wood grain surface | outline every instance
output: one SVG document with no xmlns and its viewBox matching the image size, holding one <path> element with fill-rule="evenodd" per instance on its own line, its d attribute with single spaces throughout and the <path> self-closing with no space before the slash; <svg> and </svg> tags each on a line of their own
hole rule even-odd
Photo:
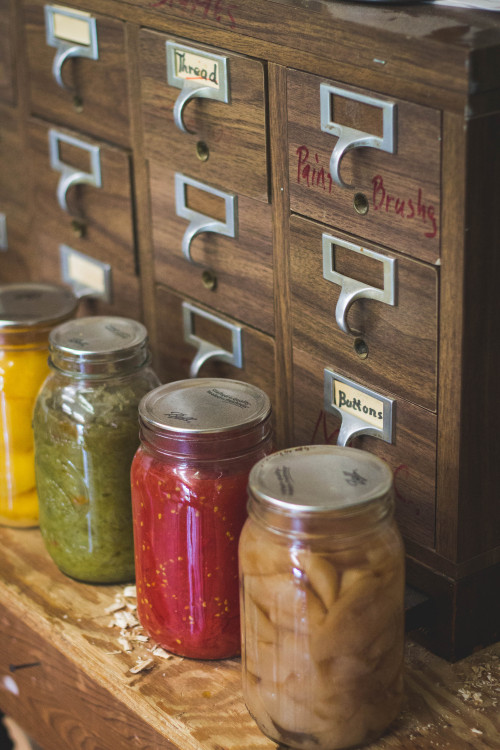
<svg viewBox="0 0 500 750">
<path fill-rule="evenodd" d="M 191 177 L 214 185 L 225 191 L 232 191 L 267 202 L 268 196 L 265 79 L 265 71 L 261 61 L 228 53 L 228 51 L 196 44 L 192 41 L 143 30 L 140 36 L 141 99 L 146 152 L 148 158 L 168 167 L 183 171 Z M 181 132 L 174 123 L 173 107 L 182 89 L 167 84 L 166 40 L 196 49 L 201 57 L 206 52 L 220 56 L 227 61 L 229 97 L 228 103 L 207 98 L 193 98 L 184 108 L 183 121 L 189 133 Z M 197 154 L 197 145 L 200 141 L 208 148 L 206 160 L 201 161 Z"/>
<path fill-rule="evenodd" d="M 127 60 L 125 50 L 125 28 L 122 22 L 96 14 L 99 60 L 77 57 L 69 60 L 63 64 L 62 77 L 69 89 L 62 89 L 56 82 L 52 73 L 52 65 L 57 49 L 46 44 L 46 37 L 43 0 L 24 3 L 24 23 L 26 39 L 26 53 L 29 61 L 30 75 L 30 92 L 31 112 L 57 123 L 63 124 L 121 145 L 128 145 L 130 141 L 129 120 L 129 104 L 127 82 Z M 75 107 L 74 98 L 76 94 L 80 103 Z"/>
<path fill-rule="evenodd" d="M 105 612 L 118 598 L 133 605 L 134 599 L 124 597 L 125 586 L 95 586 L 74 582 L 59 572 L 46 553 L 38 530 L 16 530 L 1 528 L 0 533 L 0 707 L 26 728 L 46 750 L 66 750 L 78 747 L 87 750 L 117 750 L 124 747 L 152 750 L 271 750 L 277 746 L 262 735 L 246 710 L 240 690 L 240 659 L 212 662 L 151 656 L 152 643 L 131 639 L 143 631 L 139 626 L 120 630 L 114 614 Z M 500 643 L 451 666 L 409 639 L 406 648 L 406 686 L 404 707 L 398 719 L 383 738 L 369 746 L 371 750 L 497 750 L 500 745 Z M 133 675 L 130 670 L 140 658 L 153 658 L 152 668 Z"/>
</svg>

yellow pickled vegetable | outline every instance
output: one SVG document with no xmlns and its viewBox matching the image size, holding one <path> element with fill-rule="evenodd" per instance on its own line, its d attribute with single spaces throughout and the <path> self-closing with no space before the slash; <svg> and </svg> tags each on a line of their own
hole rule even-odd
<svg viewBox="0 0 500 750">
<path fill-rule="evenodd" d="M 15 350 L 6 350 L 0 351 L 0 389 L 8 399 L 15 398 L 30 398 L 34 401 L 39 389 L 45 378 L 49 373 L 47 348 L 33 349 L 21 349 Z"/>
<path fill-rule="evenodd" d="M 28 350 L 20 348 L 0 351 L 0 521 L 12 525 L 23 526 L 36 525 L 38 521 L 38 505 L 35 484 L 32 418 L 33 410 L 38 391 L 49 371 L 46 348 Z"/>
</svg>

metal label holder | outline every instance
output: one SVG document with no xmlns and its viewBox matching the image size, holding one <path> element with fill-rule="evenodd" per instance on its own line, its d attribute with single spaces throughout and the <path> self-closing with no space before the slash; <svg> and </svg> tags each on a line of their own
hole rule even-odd
<svg viewBox="0 0 500 750">
<path fill-rule="evenodd" d="M 354 437 L 365 435 L 378 438 L 388 443 L 394 442 L 396 404 L 394 400 L 381 395 L 374 391 L 336 373 L 328 368 L 324 369 L 324 411 L 341 417 L 341 426 L 337 442 L 338 446 L 346 446 Z M 349 395 L 353 395 L 352 400 L 346 397 L 343 404 L 341 395 L 338 400 L 335 386 L 337 382 L 347 387 Z M 378 420 L 381 426 L 375 425 Z"/>
<path fill-rule="evenodd" d="M 99 261 L 62 243 L 59 247 L 60 254 L 61 274 L 63 281 L 70 285 L 78 298 L 89 297 L 101 299 L 106 302 L 112 304 L 112 270 L 110 264 Z"/>
<path fill-rule="evenodd" d="M 95 60 L 99 59 L 96 19 L 86 15 L 76 10 L 59 6 L 44 5 L 46 32 L 46 44 L 57 49 L 52 68 L 52 73 L 57 84 L 62 88 L 68 91 L 74 90 L 64 82 L 62 76 L 62 68 L 65 61 L 70 58 L 75 57 L 89 58 Z M 55 15 L 73 18 L 88 24 L 90 41 L 89 45 L 75 43 L 57 36 L 55 29 Z"/>
<path fill-rule="evenodd" d="M 80 184 L 88 184 L 100 188 L 102 183 L 100 156 L 100 147 L 89 144 L 81 140 L 54 130 L 49 129 L 49 145 L 50 165 L 52 169 L 62 173 L 57 188 L 57 197 L 59 205 L 63 211 L 71 214 L 67 202 L 67 191 L 72 186 Z M 63 142 L 86 151 L 89 155 L 91 168 L 90 172 L 81 171 L 61 161 L 59 154 L 59 142 Z"/>
<path fill-rule="evenodd" d="M 397 143 L 396 118 L 397 114 L 397 107 L 395 103 L 382 100 L 366 95 L 345 90 L 322 82 L 320 86 L 320 114 L 322 131 L 337 136 L 338 140 L 332 152 L 330 160 L 330 171 L 333 181 L 341 187 L 352 189 L 354 186 L 346 184 L 340 176 L 340 164 L 344 154 L 356 148 L 369 147 L 392 153 L 396 153 Z M 383 120 L 383 137 L 378 136 L 340 124 L 335 122 L 332 110 L 332 95 L 335 95 L 381 109 Z"/>
<path fill-rule="evenodd" d="M 193 134 L 185 126 L 183 118 L 184 107 L 192 98 L 206 98 L 226 103 L 230 102 L 228 58 L 222 55 L 215 54 L 177 43 L 171 40 L 167 40 L 166 45 L 167 79 L 168 85 L 182 89 L 174 105 L 173 114 L 175 124 L 181 132 Z M 202 60 L 212 62 L 217 66 L 218 76 L 217 85 L 215 85 L 208 72 L 203 76 L 203 70 L 198 69 L 198 75 L 186 76 L 180 75 L 177 63 L 179 58 L 184 58 L 188 55 L 195 56 Z"/>
<path fill-rule="evenodd" d="M 0 213 L 0 251 L 8 251 L 7 223 L 6 216 L 4 213 Z"/>
<path fill-rule="evenodd" d="M 237 198 L 235 194 L 225 192 L 176 172 L 175 174 L 175 193 L 176 215 L 190 222 L 184 234 L 182 241 L 182 252 L 186 260 L 195 265 L 202 265 L 195 262 L 192 258 L 190 250 L 191 243 L 198 234 L 205 232 L 212 232 L 233 238 L 237 236 L 238 225 Z M 186 205 L 186 189 L 187 185 L 223 199 L 225 203 L 225 211 L 226 217 L 224 223 L 190 208 Z"/>
<path fill-rule="evenodd" d="M 359 332 L 352 330 L 349 326 L 347 320 L 348 311 L 355 301 L 363 298 L 376 300 L 394 307 L 396 303 L 396 260 L 371 250 L 333 236 L 323 232 L 322 237 L 323 277 L 328 281 L 341 286 L 341 290 L 335 312 L 337 324 L 342 331 L 353 336 L 360 336 Z M 342 274 L 334 270 L 334 249 L 335 245 L 383 263 L 384 286 L 382 290 Z"/>
<path fill-rule="evenodd" d="M 231 364 L 241 369 L 243 364 L 242 331 L 241 327 L 230 323 L 187 302 L 182 302 L 184 340 L 188 343 L 194 345 L 198 350 L 190 366 L 190 377 L 196 377 L 203 364 L 210 359 L 214 359 Z M 229 330 L 232 335 L 232 351 L 228 351 L 209 342 L 194 334 L 194 315 L 199 316 Z"/>
</svg>

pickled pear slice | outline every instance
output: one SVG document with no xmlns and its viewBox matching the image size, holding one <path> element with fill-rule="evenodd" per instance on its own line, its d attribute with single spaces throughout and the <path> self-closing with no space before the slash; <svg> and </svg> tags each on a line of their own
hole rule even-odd
<svg viewBox="0 0 500 750">
<path fill-rule="evenodd" d="M 288 546 L 276 544 L 269 545 L 264 542 L 253 525 L 249 524 L 244 526 L 240 539 L 240 566 L 250 575 L 271 575 L 285 573 L 290 569 L 291 563 L 291 558 Z"/>
<path fill-rule="evenodd" d="M 336 600 L 339 592 L 339 576 L 335 567 L 327 560 L 323 557 L 308 550 L 301 550 L 293 554 L 305 574 L 311 587 L 323 604 L 327 611 Z"/>
<path fill-rule="evenodd" d="M 320 599 L 306 585 L 301 575 L 293 577 L 287 574 L 268 576 L 245 576 L 245 586 L 246 592 L 257 606 L 262 610 L 276 627 L 301 632 L 306 632 L 323 622 L 325 615 L 325 609 Z"/>
</svg>

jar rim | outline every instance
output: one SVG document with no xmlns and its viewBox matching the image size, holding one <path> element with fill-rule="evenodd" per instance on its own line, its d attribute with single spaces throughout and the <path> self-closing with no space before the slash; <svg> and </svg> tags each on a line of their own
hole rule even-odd
<svg viewBox="0 0 500 750">
<path fill-rule="evenodd" d="M 327 445 L 296 446 L 276 452 L 262 459 L 252 468 L 249 478 L 249 492 L 252 499 L 267 508 L 291 515 L 303 514 L 309 516 L 327 513 L 341 515 L 356 513 L 375 503 L 392 501 L 393 491 L 393 477 L 389 466 L 379 457 L 361 449 Z"/>
<path fill-rule="evenodd" d="M 100 377 L 137 370 L 150 362 L 147 330 L 143 324 L 133 319 L 116 316 L 89 316 L 68 321 L 54 328 L 49 335 L 49 364 L 57 371 L 78 377 Z"/>
<path fill-rule="evenodd" d="M 187 439 L 205 436 L 223 436 L 228 433 L 240 434 L 251 430 L 268 419 L 271 413 L 271 405 L 269 397 L 258 387 L 241 381 L 224 378 L 195 378 L 168 383 L 160 386 L 144 396 L 139 405 L 139 419 L 142 426 L 158 436 L 173 439 Z"/>
<path fill-rule="evenodd" d="M 27 334 L 34 329 L 46 331 L 73 316 L 78 305 L 78 299 L 70 289 L 61 285 L 41 282 L 21 282 L 9 284 L 0 284 L 0 330 L 2 334 Z"/>
</svg>

